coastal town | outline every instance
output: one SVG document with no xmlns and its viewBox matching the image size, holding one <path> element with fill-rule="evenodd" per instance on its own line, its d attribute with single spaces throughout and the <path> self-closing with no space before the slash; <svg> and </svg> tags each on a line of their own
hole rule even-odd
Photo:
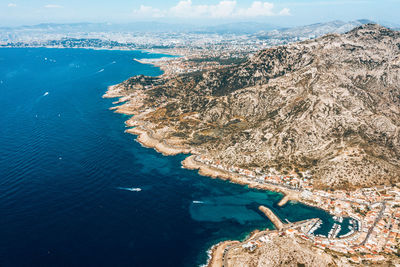
<svg viewBox="0 0 400 267">
<path fill-rule="evenodd" d="M 308 172 L 304 172 L 299 175 L 293 172 L 287 175 L 281 175 L 275 170 L 271 168 L 269 173 L 264 173 L 259 169 L 252 170 L 244 169 L 233 166 L 224 166 L 219 162 L 215 162 L 204 156 L 197 155 L 189 159 L 200 168 L 204 167 L 210 168 L 225 177 L 227 173 L 231 174 L 233 181 L 259 188 L 266 188 L 286 194 L 285 201 L 278 204 L 283 205 L 289 200 L 300 201 L 308 205 L 317 207 L 327 211 L 334 216 L 335 222 L 328 236 L 314 235 L 315 230 L 320 226 L 321 222 L 317 222 L 299 227 L 292 227 L 279 231 L 267 231 L 258 236 L 257 240 L 246 241 L 241 245 L 251 251 L 269 241 L 271 236 L 283 234 L 292 235 L 308 241 L 319 249 L 348 256 L 350 262 L 356 263 L 369 262 L 378 262 L 386 260 L 386 256 L 399 255 L 400 241 L 400 187 L 379 186 L 370 188 L 361 188 L 351 192 L 347 192 L 343 190 L 338 190 L 331 192 L 314 189 L 312 183 L 312 177 Z M 350 218 L 349 232 L 341 236 L 336 235 L 340 232 L 340 223 L 344 218 Z"/>
</svg>

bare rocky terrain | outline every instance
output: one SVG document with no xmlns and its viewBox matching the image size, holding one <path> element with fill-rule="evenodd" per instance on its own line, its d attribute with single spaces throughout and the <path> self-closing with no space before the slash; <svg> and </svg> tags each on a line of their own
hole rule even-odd
<svg viewBox="0 0 400 267">
<path fill-rule="evenodd" d="M 272 167 L 282 172 L 311 170 L 314 178 L 314 187 L 328 189 L 366 187 L 379 184 L 393 184 L 400 181 L 400 33 L 374 24 L 367 24 L 344 34 L 327 35 L 313 40 L 276 47 L 261 51 L 243 63 L 222 69 L 178 75 L 173 77 L 134 77 L 114 87 L 114 95 L 125 96 L 126 103 L 121 108 L 135 115 L 130 124 L 144 125 L 152 134 L 169 143 L 189 148 L 194 152 L 203 154 L 225 165 L 233 165 L 250 169 L 259 168 L 266 170 Z"/>
<path fill-rule="evenodd" d="M 362 261 L 359 263 L 353 262 L 349 256 L 338 253 L 332 251 L 322 250 L 315 247 L 309 242 L 295 236 L 281 235 L 274 235 L 269 238 L 268 242 L 262 244 L 256 249 L 252 251 L 242 246 L 242 243 L 232 245 L 224 256 L 223 266 L 248 267 L 278 266 L 293 267 L 312 267 L 316 266 L 323 267 L 332 267 L 339 266 L 343 267 L 360 266 L 380 266 L 384 267 L 393 266 L 398 266 L 399 262 L 399 257 L 388 257 L 385 261 L 375 262 L 374 263 Z"/>
<path fill-rule="evenodd" d="M 322 267 L 333 266 L 351 266 L 351 264 L 343 264 L 338 257 L 335 258 L 331 255 L 322 251 L 312 247 L 309 243 L 301 239 L 285 236 L 275 236 L 270 239 L 270 241 L 254 251 L 249 251 L 241 246 L 237 246 L 229 250 L 229 252 L 226 256 L 225 263 L 229 266 L 243 267 L 252 266 L 289 266 L 293 267 L 304 266 L 318 266 Z"/>
</svg>

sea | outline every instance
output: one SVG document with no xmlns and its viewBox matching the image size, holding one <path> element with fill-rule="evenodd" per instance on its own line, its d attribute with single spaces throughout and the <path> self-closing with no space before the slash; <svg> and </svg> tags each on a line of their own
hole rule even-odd
<svg viewBox="0 0 400 267">
<path fill-rule="evenodd" d="M 0 56 L 0 266 L 198 266 L 207 263 L 207 251 L 214 244 L 223 240 L 242 240 L 255 229 L 273 229 L 273 225 L 258 209 L 259 205 L 269 206 L 283 220 L 293 221 L 311 218 L 321 218 L 323 223 L 318 233 L 327 234 L 334 222 L 331 215 L 322 210 L 291 201 L 284 207 L 276 206 L 283 195 L 274 192 L 260 191 L 220 180 L 201 176 L 195 172 L 180 168 L 185 155 L 165 157 L 151 149 L 145 148 L 135 141 L 136 137 L 126 133 L 124 122 L 130 117 L 109 111 L 114 99 L 102 99 L 108 86 L 119 83 L 132 76 L 141 74 L 155 76 L 162 74 L 160 69 L 151 65 L 138 63 L 132 59 L 155 58 L 166 56 L 142 51 L 116 51 L 79 49 L 19 48 L 1 48 Z"/>
</svg>

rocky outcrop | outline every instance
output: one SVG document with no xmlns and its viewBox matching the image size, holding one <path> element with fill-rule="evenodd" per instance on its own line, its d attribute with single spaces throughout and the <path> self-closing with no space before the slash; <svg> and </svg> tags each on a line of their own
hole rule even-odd
<svg viewBox="0 0 400 267">
<path fill-rule="evenodd" d="M 334 266 L 353 266 L 350 264 L 344 264 L 340 259 L 332 257 L 329 253 L 325 253 L 314 247 L 309 243 L 299 238 L 288 236 L 271 236 L 267 243 L 263 243 L 259 248 L 254 251 L 250 251 L 241 246 L 237 246 L 229 250 L 229 254 L 225 255 L 226 259 L 226 265 L 229 266 L 243 267 L 250 266 L 283 266 L 287 267 L 312 266 L 319 266 L 323 267 Z"/>
<path fill-rule="evenodd" d="M 317 39 L 273 48 L 261 51 L 240 65 L 211 71 L 184 74 L 169 78 L 134 77 L 115 87 L 121 95 L 131 96 L 133 120 L 144 125 L 163 140 L 171 140 L 227 165 L 266 169 L 273 167 L 281 171 L 301 170 L 310 169 L 314 175 L 314 186 L 322 188 L 348 188 L 400 182 L 400 33 L 374 24 L 368 24 L 341 35 L 327 35 Z M 140 94 L 140 99 L 134 98 Z"/>
</svg>

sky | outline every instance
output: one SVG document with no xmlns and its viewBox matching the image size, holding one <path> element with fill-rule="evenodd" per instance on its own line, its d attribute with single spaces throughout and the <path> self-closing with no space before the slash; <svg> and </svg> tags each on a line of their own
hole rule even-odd
<svg viewBox="0 0 400 267">
<path fill-rule="evenodd" d="M 217 24 L 240 21 L 253 21 L 282 26 L 294 26 L 336 20 L 349 21 L 359 19 L 368 19 L 379 22 L 388 22 L 400 25 L 400 0 L 270 0 L 266 1 L 242 0 L 0 0 L 0 26 L 31 25 L 41 23 L 105 22 L 116 23 L 129 23 L 139 21 L 157 21 L 171 23 L 200 24 Z"/>
</svg>

